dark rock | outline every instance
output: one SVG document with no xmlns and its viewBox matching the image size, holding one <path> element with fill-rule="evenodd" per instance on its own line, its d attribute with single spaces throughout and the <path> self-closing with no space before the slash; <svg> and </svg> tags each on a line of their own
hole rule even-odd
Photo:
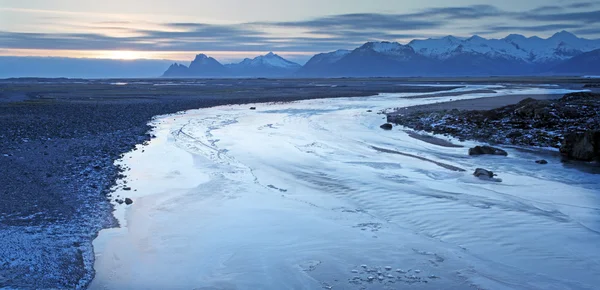
<svg viewBox="0 0 600 290">
<path fill-rule="evenodd" d="M 591 145 L 592 136 L 587 136 L 587 141 L 583 141 L 583 132 L 592 131 L 598 131 L 600 127 L 600 94 L 587 92 L 565 94 L 561 99 L 551 100 L 544 100 L 526 99 L 516 104 L 489 110 L 442 110 L 436 111 L 426 107 L 413 109 L 407 112 L 405 108 L 392 113 L 388 114 L 388 122 L 402 125 L 412 129 L 430 132 L 437 134 L 449 134 L 461 140 L 475 140 L 492 144 L 510 144 L 524 146 L 531 146 L 561 148 L 566 159 L 589 160 L 598 159 L 597 155 Z M 580 137 L 571 134 L 574 132 L 582 132 Z"/>
<path fill-rule="evenodd" d="M 507 138 L 517 138 L 523 136 L 523 133 L 520 131 L 513 131 L 508 134 L 507 133 Z"/>
<path fill-rule="evenodd" d="M 477 168 L 474 173 L 473 175 L 477 177 L 483 177 L 481 176 L 492 178 L 496 175 L 491 171 L 485 169 L 479 168 Z"/>
<path fill-rule="evenodd" d="M 548 164 L 548 161 L 544 160 L 537 160 L 536 163 L 539 164 L 543 164 L 541 165 Z"/>
<path fill-rule="evenodd" d="M 123 204 L 125 202 L 121 199 L 117 199 L 114 201 L 120 204 Z"/>
<path fill-rule="evenodd" d="M 372 110 L 367 110 L 367 112 L 372 112 Z"/>
<path fill-rule="evenodd" d="M 569 158 L 577 160 L 585 161 L 589 161 L 598 160 L 600 157 L 600 131 L 592 130 L 583 133 L 571 133 L 565 136 L 560 149 L 561 154 Z"/>
<path fill-rule="evenodd" d="M 256 107 L 250 107 L 250 110 L 256 110 Z"/>
<path fill-rule="evenodd" d="M 489 146 L 477 146 L 469 149 L 469 155 L 494 155 L 507 156 L 508 154 L 507 152 L 501 149 Z"/>
<path fill-rule="evenodd" d="M 479 168 L 477 168 L 474 173 L 473 175 L 479 178 L 480 179 L 497 182 L 501 182 L 502 180 L 498 178 L 495 178 L 493 177 L 497 175 L 493 173 L 494 172 L 485 169 Z"/>
<path fill-rule="evenodd" d="M 392 130 L 393 126 L 392 124 L 388 123 L 381 125 L 380 128 L 386 130 Z"/>
<path fill-rule="evenodd" d="M 131 189 L 131 187 L 124 187 L 123 190 L 128 191 L 132 190 Z"/>
<path fill-rule="evenodd" d="M 131 205 L 133 202 L 133 200 L 129 198 L 125 198 L 125 201 L 124 201 L 126 205 Z"/>
</svg>

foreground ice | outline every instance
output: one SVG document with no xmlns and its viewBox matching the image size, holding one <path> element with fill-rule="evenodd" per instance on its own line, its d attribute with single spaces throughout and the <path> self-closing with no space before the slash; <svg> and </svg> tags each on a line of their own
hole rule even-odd
<svg viewBox="0 0 600 290">
<path fill-rule="evenodd" d="M 593 289 L 600 285 L 600 178 L 565 166 L 550 157 L 550 165 L 542 166 L 534 163 L 539 156 L 510 148 L 508 157 L 468 157 L 466 148 L 440 147 L 411 138 L 399 128 L 389 131 L 379 130 L 385 116 L 376 113 L 380 109 L 441 101 L 449 99 L 402 99 L 406 94 L 384 94 L 373 97 L 326 99 L 277 104 L 257 104 L 255 111 L 246 106 L 224 106 L 159 117 L 154 121 L 156 138 L 149 145 L 127 154 L 121 162 L 132 169 L 127 172 L 127 185 L 137 191 L 117 191 L 120 195 L 132 197 L 136 203 L 128 207 L 119 204 L 115 213 L 123 228 L 103 230 L 94 242 L 97 274 L 91 289 L 398 289 L 413 288 L 436 289 Z M 483 182 L 471 175 L 477 167 L 493 170 L 503 179 L 502 183 Z M 495 87 L 499 94 L 548 94 L 562 91 L 540 88 L 504 89 Z M 451 98 L 455 99 L 489 96 L 472 94 Z M 449 170 L 453 166 L 467 170 L 463 172 Z M 417 156 L 421 159 L 399 154 L 393 151 Z"/>
</svg>

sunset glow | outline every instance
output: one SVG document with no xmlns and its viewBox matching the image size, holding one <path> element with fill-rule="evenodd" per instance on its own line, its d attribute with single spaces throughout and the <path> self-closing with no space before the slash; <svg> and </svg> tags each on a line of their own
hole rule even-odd
<svg viewBox="0 0 600 290">
<path fill-rule="evenodd" d="M 107 53 L 106 58 L 111 59 L 130 60 L 138 59 L 142 58 L 141 54 L 135 51 L 120 51 L 116 50 L 118 51 L 111 51 Z"/>
</svg>

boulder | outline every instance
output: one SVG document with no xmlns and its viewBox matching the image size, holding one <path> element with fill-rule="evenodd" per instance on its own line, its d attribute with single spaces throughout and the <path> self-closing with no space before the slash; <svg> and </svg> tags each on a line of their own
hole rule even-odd
<svg viewBox="0 0 600 290">
<path fill-rule="evenodd" d="M 477 177 L 483 177 L 492 178 L 496 175 L 493 172 L 485 169 L 479 168 L 477 168 L 474 173 L 473 175 Z"/>
<path fill-rule="evenodd" d="M 493 173 L 494 172 L 481 168 L 477 168 L 473 174 L 475 176 L 479 178 L 479 179 L 497 182 L 501 182 L 503 180 L 496 178 L 493 177 L 497 175 Z"/>
<path fill-rule="evenodd" d="M 386 130 L 392 130 L 393 126 L 392 124 L 388 123 L 381 125 L 380 128 Z"/>
<path fill-rule="evenodd" d="M 131 205 L 133 202 L 133 200 L 129 198 L 125 198 L 125 201 L 124 201 L 126 205 Z"/>
<path fill-rule="evenodd" d="M 538 161 L 534 161 L 538 164 L 542 164 L 543 165 L 548 164 L 548 161 L 544 160 L 536 160 Z"/>
<path fill-rule="evenodd" d="M 250 107 L 250 110 L 256 110 L 256 107 Z"/>
<path fill-rule="evenodd" d="M 560 149 L 561 154 L 569 158 L 577 160 L 586 161 L 591 161 L 600 159 L 600 131 L 595 130 L 591 130 L 583 133 L 571 133 L 565 136 Z"/>
<path fill-rule="evenodd" d="M 469 149 L 469 155 L 494 155 L 507 156 L 508 154 L 507 152 L 501 149 L 489 146 L 477 146 Z"/>
</svg>

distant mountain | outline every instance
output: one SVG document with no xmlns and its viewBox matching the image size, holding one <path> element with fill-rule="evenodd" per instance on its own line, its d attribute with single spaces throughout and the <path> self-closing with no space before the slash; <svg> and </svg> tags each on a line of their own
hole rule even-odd
<svg viewBox="0 0 600 290">
<path fill-rule="evenodd" d="M 163 77 L 173 77 L 184 76 L 189 74 L 189 68 L 186 66 L 181 64 L 175 63 L 174 63 L 163 73 Z"/>
<path fill-rule="evenodd" d="M 368 42 L 338 60 L 331 65 L 335 74 L 339 76 L 371 77 L 380 76 L 406 76 L 425 74 L 433 64 L 432 60 L 416 53 L 412 47 L 394 42 Z"/>
<path fill-rule="evenodd" d="M 164 72 L 163 77 L 224 77 L 228 76 L 228 69 L 215 59 L 204 54 L 198 54 L 188 67 L 176 63 L 172 65 Z"/>
<path fill-rule="evenodd" d="M 243 61 L 239 63 L 222 66 L 218 61 L 203 55 L 201 59 L 196 58 L 187 71 L 185 66 L 175 64 L 171 66 L 164 76 L 183 76 L 194 77 L 215 76 L 238 77 L 369 77 L 418 76 L 479 76 L 502 75 L 530 75 L 560 73 L 594 73 L 594 53 L 587 54 L 600 48 L 600 41 L 580 38 L 569 32 L 561 31 L 546 39 L 513 34 L 501 39 L 487 39 L 476 35 L 468 38 L 461 38 L 450 36 L 434 39 L 414 40 L 405 45 L 395 42 L 368 42 L 353 50 L 340 50 L 315 55 L 303 66 L 286 60 L 272 53 Z"/>
<path fill-rule="evenodd" d="M 229 69 L 229 74 L 236 77 L 278 77 L 290 75 L 302 67 L 302 66 L 294 62 L 289 61 L 270 51 L 268 54 L 260 56 L 253 59 L 246 58 L 242 62 L 234 64 L 228 64 L 224 66 Z"/>
<path fill-rule="evenodd" d="M 298 75 L 324 76 L 329 75 L 330 65 L 338 61 L 345 56 L 352 52 L 349 50 L 338 50 L 333 52 L 325 53 L 321 53 L 314 56 L 298 71 Z"/>
<path fill-rule="evenodd" d="M 253 59 L 244 59 L 241 63 L 223 65 L 215 59 L 204 54 L 199 54 L 191 63 L 189 67 L 176 63 L 170 66 L 162 77 L 284 77 L 290 75 L 302 67 L 301 65 L 287 60 L 271 52 L 265 55 L 259 56 Z"/>
<path fill-rule="evenodd" d="M 299 76 L 466 76 L 499 75 L 532 75 L 542 73 L 573 57 L 594 49 L 600 48 L 600 40 L 591 40 L 580 38 L 566 31 L 562 31 L 546 39 L 535 37 L 527 38 L 521 35 L 513 34 L 501 39 L 487 39 L 476 35 L 468 38 L 461 38 L 450 36 L 436 39 L 414 40 L 406 45 L 388 42 L 370 42 L 348 53 L 336 53 L 319 54 L 314 57 L 299 71 Z"/>
<path fill-rule="evenodd" d="M 441 39 L 414 40 L 409 43 L 415 50 L 416 52 L 425 56 L 437 59 L 445 59 L 451 56 L 455 50 L 460 46 L 464 53 L 480 54 L 493 59 L 511 59 L 536 64 L 541 64 L 556 63 L 567 59 L 584 52 L 600 48 L 600 40 L 591 40 L 580 38 L 566 31 L 562 31 L 547 39 L 536 37 L 527 38 L 521 35 L 515 34 L 510 35 L 502 39 L 486 39 L 478 36 L 474 36 L 464 39 L 448 36 Z"/>
<path fill-rule="evenodd" d="M 600 48 L 589 52 L 583 53 L 563 62 L 552 69 L 551 73 L 555 74 L 570 75 L 600 75 Z"/>
</svg>

